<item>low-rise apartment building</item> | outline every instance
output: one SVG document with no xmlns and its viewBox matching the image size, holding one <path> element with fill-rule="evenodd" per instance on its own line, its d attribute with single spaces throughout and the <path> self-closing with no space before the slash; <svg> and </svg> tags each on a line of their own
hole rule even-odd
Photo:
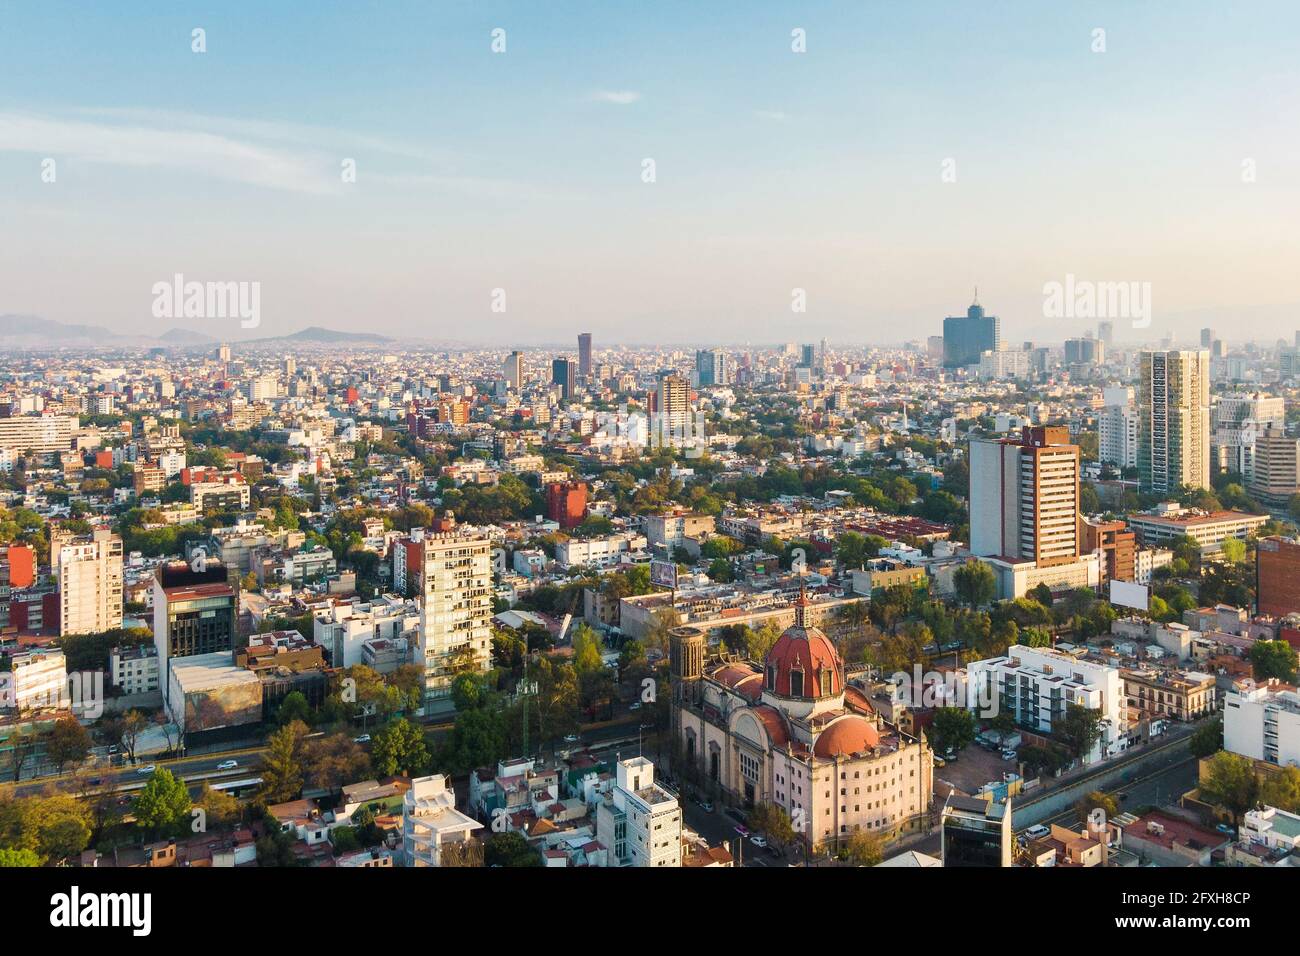
<svg viewBox="0 0 1300 956">
<path fill-rule="evenodd" d="M 1280 766 L 1300 766 L 1300 692 L 1294 687 L 1273 681 L 1258 684 L 1246 680 L 1244 689 L 1227 693 L 1224 703 L 1224 749 L 1257 760 Z"/>
<path fill-rule="evenodd" d="M 1120 669 L 1112 666 L 1078 658 L 1059 650 L 1012 645 L 1004 656 L 971 662 L 967 668 L 970 703 L 973 710 L 981 700 L 997 699 L 1000 713 L 1009 714 L 1021 728 L 1050 736 L 1057 730 L 1071 704 L 1101 711 L 1101 734 L 1090 753 L 1084 756 L 1085 763 L 1112 756 L 1127 747 L 1127 709 Z"/>
</svg>

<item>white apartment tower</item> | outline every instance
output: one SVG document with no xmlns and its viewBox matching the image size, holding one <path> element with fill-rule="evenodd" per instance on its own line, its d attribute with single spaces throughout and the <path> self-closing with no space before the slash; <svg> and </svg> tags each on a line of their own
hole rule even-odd
<svg viewBox="0 0 1300 956">
<path fill-rule="evenodd" d="M 472 537 L 456 532 L 423 534 L 418 599 L 419 608 L 418 649 L 417 662 L 424 666 L 426 700 L 449 697 L 454 677 L 464 671 L 486 672 L 490 664 L 492 600 L 492 567 L 490 541 L 485 537 Z"/>
<path fill-rule="evenodd" d="M 1205 350 L 1142 351 L 1141 360 L 1140 413 L 1138 463 L 1141 491 L 1162 494 L 1181 488 L 1210 487 L 1210 437 L 1209 352 Z"/>
<path fill-rule="evenodd" d="M 1104 407 L 1099 417 L 1099 460 L 1124 468 L 1136 467 L 1137 457 L 1139 417 L 1134 402 L 1133 389 L 1125 387 L 1108 387 L 1103 390 Z"/>
<path fill-rule="evenodd" d="M 60 606 L 60 634 L 65 635 L 98 633 L 123 627 L 123 540 L 106 529 L 98 529 L 89 541 L 65 544 L 59 549 L 56 568 L 59 580 Z"/>
</svg>

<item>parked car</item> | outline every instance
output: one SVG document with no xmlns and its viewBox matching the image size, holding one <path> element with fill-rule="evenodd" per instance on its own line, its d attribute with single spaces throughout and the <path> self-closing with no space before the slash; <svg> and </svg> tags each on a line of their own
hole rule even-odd
<svg viewBox="0 0 1300 956">
<path fill-rule="evenodd" d="M 755 834 L 750 838 L 753 845 L 760 848 L 766 848 L 768 844 L 766 838 L 760 834 Z"/>
<path fill-rule="evenodd" d="M 941 757 L 935 756 L 933 759 L 933 765 L 937 767 L 946 767 L 946 761 Z"/>
<path fill-rule="evenodd" d="M 636 711 L 640 709 L 642 705 L 640 701 L 636 701 L 629 705 L 629 711 Z"/>
<path fill-rule="evenodd" d="M 371 742 L 371 736 L 368 734 L 363 734 L 354 738 L 354 742 L 358 744 L 366 744 Z"/>
<path fill-rule="evenodd" d="M 1045 825 L 1039 824 L 1028 827 L 1024 832 L 1027 837 L 1038 839 L 1051 833 L 1050 828 Z"/>
<path fill-rule="evenodd" d="M 1224 834 L 1232 834 L 1233 830 L 1232 826 L 1222 823 L 1216 826 L 1217 831 Z"/>
<path fill-rule="evenodd" d="M 1010 761 L 1015 761 L 1018 757 L 1016 750 L 1003 750 L 1001 754 L 1002 759 Z"/>
<path fill-rule="evenodd" d="M 154 773 L 157 770 L 156 765 L 151 764 L 137 768 L 136 773 L 140 775 L 145 775 Z"/>
<path fill-rule="evenodd" d="M 942 753 L 942 758 L 949 762 L 955 762 L 958 758 L 958 754 L 957 750 L 953 748 L 950 748 Z"/>
<path fill-rule="evenodd" d="M 221 771 L 237 769 L 238 765 L 238 761 L 232 759 L 221 762 L 217 767 L 217 770 Z"/>
<path fill-rule="evenodd" d="M 579 742 L 579 736 L 575 734 L 570 734 L 563 737 L 564 742 L 572 744 Z"/>
<path fill-rule="evenodd" d="M 749 837 L 750 832 L 746 826 L 742 825 L 737 825 L 733 830 L 743 838 Z"/>
</svg>

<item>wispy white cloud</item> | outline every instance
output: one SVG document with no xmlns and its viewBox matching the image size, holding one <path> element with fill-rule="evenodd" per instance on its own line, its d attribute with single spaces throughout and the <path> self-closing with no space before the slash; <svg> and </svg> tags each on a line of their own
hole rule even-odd
<svg viewBox="0 0 1300 956">
<path fill-rule="evenodd" d="M 23 152 L 52 157 L 138 168 L 170 168 L 224 181 L 295 192 L 319 194 L 338 191 L 341 184 L 338 157 L 310 150 L 292 149 L 176 125 L 169 128 L 132 123 L 112 124 L 0 111 L 0 152 Z"/>
<path fill-rule="evenodd" d="M 784 122 L 788 117 L 786 113 L 782 111 L 768 110 L 754 110 L 753 115 L 758 118 L 778 122 Z"/>
<path fill-rule="evenodd" d="M 590 97 L 593 101 L 619 105 L 628 105 L 641 100 L 641 94 L 636 91 L 625 90 L 621 91 L 601 90 L 592 93 Z"/>
<path fill-rule="evenodd" d="M 81 109 L 53 115 L 0 111 L 0 152 L 23 152 L 45 157 L 128 167 L 170 169 L 204 178 L 277 190 L 316 195 L 339 194 L 350 188 L 340 177 L 342 160 L 355 159 L 360 169 L 358 183 L 496 198 L 545 198 L 549 193 L 517 180 L 461 174 L 467 160 L 443 151 L 334 128 L 148 109 Z"/>
</svg>

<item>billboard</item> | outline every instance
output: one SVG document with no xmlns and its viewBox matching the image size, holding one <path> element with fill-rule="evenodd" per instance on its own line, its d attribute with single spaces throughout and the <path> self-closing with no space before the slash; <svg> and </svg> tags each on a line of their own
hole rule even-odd
<svg viewBox="0 0 1300 956">
<path fill-rule="evenodd" d="M 1145 611 L 1149 609 L 1149 601 L 1150 589 L 1146 586 L 1119 580 L 1110 580 L 1110 604 L 1138 609 Z"/>
<path fill-rule="evenodd" d="M 650 564 L 650 581 L 652 585 L 676 589 L 678 568 L 675 562 L 667 561 L 652 560 Z"/>
<path fill-rule="evenodd" d="M 186 692 L 184 696 L 184 728 L 187 733 L 213 730 L 225 727 L 259 723 L 262 719 L 262 683 L 255 680 Z"/>
</svg>

